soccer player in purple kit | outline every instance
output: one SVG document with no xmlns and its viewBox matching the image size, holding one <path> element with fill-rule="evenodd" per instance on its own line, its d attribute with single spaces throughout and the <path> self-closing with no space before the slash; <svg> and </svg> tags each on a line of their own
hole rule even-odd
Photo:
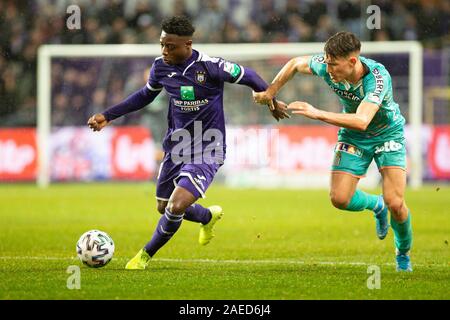
<svg viewBox="0 0 450 320">
<path fill-rule="evenodd" d="M 179 228 L 183 220 L 187 220 L 200 223 L 199 243 L 206 246 L 214 236 L 213 227 L 222 216 L 223 212 L 220 206 L 203 207 L 195 202 L 204 195 L 225 158 L 225 122 L 223 108 L 223 98 L 224 82 L 235 83 L 248 86 L 256 92 L 266 91 L 268 85 L 254 70 L 220 58 L 212 58 L 201 52 L 192 49 L 192 37 L 195 30 L 188 18 L 181 16 L 174 16 L 163 21 L 160 39 L 162 56 L 155 59 L 150 71 L 149 79 L 145 87 L 131 95 L 122 102 L 109 108 L 102 113 L 93 115 L 88 121 L 89 127 L 95 131 L 99 131 L 114 119 L 147 106 L 164 88 L 169 95 L 168 128 L 163 143 L 165 155 L 159 170 L 156 189 L 157 209 L 162 215 L 150 241 L 126 265 L 126 269 L 145 269 L 152 256 L 172 237 Z M 289 117 L 285 103 L 273 99 L 269 106 L 272 116 L 277 120 Z"/>
</svg>

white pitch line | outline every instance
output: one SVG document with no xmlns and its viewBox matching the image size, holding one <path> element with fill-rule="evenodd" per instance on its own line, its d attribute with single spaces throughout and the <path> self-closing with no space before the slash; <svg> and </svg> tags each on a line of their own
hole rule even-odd
<svg viewBox="0 0 450 320">
<path fill-rule="evenodd" d="M 338 262 L 312 261 L 308 262 L 300 260 L 276 260 L 278 259 L 270 260 L 264 260 L 266 259 L 258 260 L 224 260 L 202 259 L 174 259 L 160 258 L 154 260 L 158 261 L 167 262 L 183 262 L 206 263 L 213 263 L 236 264 L 303 264 L 301 265 L 308 264 L 335 265 L 365 265 L 368 263 L 360 262 Z"/>
<path fill-rule="evenodd" d="M 206 263 L 229 264 L 284 264 L 307 265 L 332 265 L 330 266 L 339 265 L 361 266 L 378 265 L 382 265 L 391 266 L 396 264 L 394 263 L 377 263 L 341 261 L 313 261 L 291 260 L 279 260 L 275 259 L 269 260 L 265 259 L 257 260 L 224 260 L 202 259 L 182 259 L 160 258 L 156 258 L 151 260 L 157 262 L 180 263 Z M 0 260 L 54 260 L 58 261 L 71 260 L 77 260 L 77 257 L 57 257 L 41 256 L 43 257 L 35 256 L 0 256 Z M 440 267 L 446 267 L 446 264 L 433 264 L 429 265 L 419 264 L 414 264 L 414 266 L 421 267 L 431 266 Z M 126 261 L 129 259 L 121 256 L 120 258 L 115 258 L 112 260 Z"/>
<path fill-rule="evenodd" d="M 151 261 L 160 262 L 185 263 L 211 263 L 234 264 L 312 264 L 335 265 L 370 265 L 369 263 L 361 262 L 334 262 L 314 261 L 308 262 L 300 260 L 279 260 L 275 259 L 271 260 L 226 260 L 204 259 L 183 259 L 161 258 L 156 258 Z M 0 256 L 0 260 L 55 260 L 59 261 L 68 260 L 77 260 L 77 257 L 57 257 L 41 256 L 43 257 L 35 256 Z M 121 257 L 119 258 L 114 258 L 114 260 L 124 261 L 128 261 L 128 258 Z M 392 263 L 386 263 L 389 265 Z"/>
</svg>

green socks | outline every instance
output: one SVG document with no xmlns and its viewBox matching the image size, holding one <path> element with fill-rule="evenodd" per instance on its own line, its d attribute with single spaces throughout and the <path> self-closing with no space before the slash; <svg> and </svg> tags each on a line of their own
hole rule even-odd
<svg viewBox="0 0 450 320">
<path fill-rule="evenodd" d="M 378 196 L 369 194 L 361 190 L 357 189 L 352 197 L 350 202 L 345 210 L 352 211 L 361 211 L 365 209 L 373 210 L 374 209 L 376 205 L 378 200 Z"/>
<path fill-rule="evenodd" d="M 394 234 L 395 245 L 401 254 L 405 254 L 410 250 L 412 243 L 411 213 L 409 211 L 408 216 L 406 220 L 400 223 L 391 218 L 390 221 Z M 352 211 L 361 211 L 365 209 L 368 209 L 373 211 L 377 204 L 378 200 L 378 196 L 369 194 L 363 191 L 357 189 L 354 194 L 345 210 Z"/>
<path fill-rule="evenodd" d="M 395 245 L 401 254 L 405 254 L 410 250 L 412 243 L 412 235 L 411 218 L 411 214 L 412 213 L 408 212 L 408 217 L 404 222 L 400 223 L 391 218 L 391 225 L 394 232 L 394 237 Z"/>
</svg>

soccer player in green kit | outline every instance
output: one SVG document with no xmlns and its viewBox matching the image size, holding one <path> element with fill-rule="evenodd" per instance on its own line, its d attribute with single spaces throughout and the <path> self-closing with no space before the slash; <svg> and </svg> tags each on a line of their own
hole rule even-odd
<svg viewBox="0 0 450 320">
<path fill-rule="evenodd" d="M 292 78 L 296 73 L 316 75 L 324 80 L 338 96 L 343 108 L 343 113 L 336 113 L 320 110 L 305 102 L 295 101 L 288 106 L 292 113 L 301 115 L 340 127 L 332 166 L 330 199 L 333 205 L 338 209 L 352 211 L 360 211 L 368 209 L 374 212 L 378 239 L 384 239 L 389 229 L 388 210 L 391 214 L 390 222 L 394 233 L 397 271 L 413 271 L 409 254 L 412 242 L 411 214 L 404 200 L 404 193 L 406 185 L 406 156 L 404 132 L 405 119 L 400 112 L 399 106 L 394 100 L 390 75 L 383 65 L 373 60 L 360 56 L 361 43 L 354 34 L 347 32 L 339 32 L 328 39 L 325 45 L 325 54 L 293 58 L 283 67 L 266 91 L 253 94 L 256 102 L 263 104 L 275 97 L 284 84 Z M 374 158 L 382 177 L 382 195 L 373 195 L 356 188 L 359 180 L 363 176 Z"/>
</svg>

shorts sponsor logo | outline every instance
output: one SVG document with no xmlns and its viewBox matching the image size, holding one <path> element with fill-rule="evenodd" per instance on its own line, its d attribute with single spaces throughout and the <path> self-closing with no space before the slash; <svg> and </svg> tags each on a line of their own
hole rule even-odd
<svg viewBox="0 0 450 320">
<path fill-rule="evenodd" d="M 340 151 L 355 155 L 359 157 L 362 157 L 363 153 L 364 152 L 360 149 L 352 145 L 346 143 L 338 142 L 336 146 L 335 151 Z"/>
<path fill-rule="evenodd" d="M 391 141 L 384 142 L 384 144 L 379 146 L 376 146 L 375 150 L 375 154 L 378 154 L 382 152 L 395 152 L 400 150 L 401 148 L 402 150 L 402 144 L 394 141 L 395 140 L 391 140 Z"/>
</svg>

